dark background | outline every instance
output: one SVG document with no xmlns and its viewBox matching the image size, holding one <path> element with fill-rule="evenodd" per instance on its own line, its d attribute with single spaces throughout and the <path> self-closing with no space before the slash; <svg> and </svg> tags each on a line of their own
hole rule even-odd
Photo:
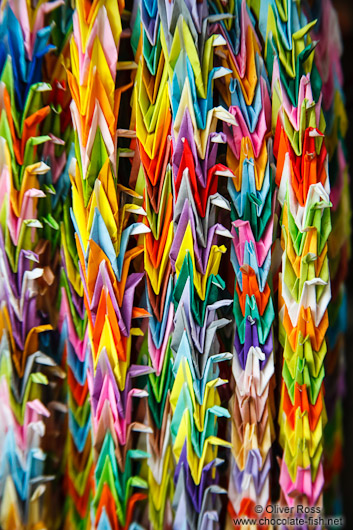
<svg viewBox="0 0 353 530">
<path fill-rule="evenodd" d="M 349 271 L 347 288 L 349 293 L 348 300 L 348 327 L 346 347 L 346 393 L 344 403 L 344 433 L 345 439 L 342 478 L 342 488 L 344 513 L 346 520 L 346 529 L 353 529 L 353 354 L 353 276 Z M 351 178 L 350 191 L 352 205 L 353 194 L 352 171 L 353 149 L 353 0 L 332 0 L 338 12 L 341 29 L 344 48 L 342 62 L 344 77 L 344 89 L 346 97 L 346 108 L 350 125 L 346 139 L 349 156 L 349 161 Z M 350 272 L 353 266 L 352 258 L 349 267 Z"/>
</svg>

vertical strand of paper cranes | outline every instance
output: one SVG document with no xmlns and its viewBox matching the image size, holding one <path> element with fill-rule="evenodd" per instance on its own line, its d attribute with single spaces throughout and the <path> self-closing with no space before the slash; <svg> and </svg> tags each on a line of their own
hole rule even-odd
<svg viewBox="0 0 353 530">
<path fill-rule="evenodd" d="M 172 244 L 170 250 L 170 257 L 174 279 L 173 301 L 174 305 L 174 328 L 171 343 L 174 379 L 170 397 L 172 413 L 171 428 L 172 446 L 175 462 L 173 507 L 174 511 L 173 528 L 219 528 L 222 503 L 220 496 L 226 494 L 225 483 L 218 471 L 219 465 L 225 467 L 220 451 L 225 450 L 227 454 L 231 444 L 226 439 L 226 425 L 229 412 L 221 404 L 227 381 L 221 376 L 222 365 L 231 359 L 231 352 L 226 352 L 220 334 L 230 321 L 225 315 L 233 300 L 227 295 L 225 283 L 219 275 L 222 256 L 227 251 L 226 242 L 232 237 L 228 229 L 220 222 L 222 211 L 230 212 L 229 202 L 218 192 L 223 178 L 233 175 L 225 166 L 216 162 L 219 145 L 225 144 L 225 134 L 216 130 L 220 119 L 235 125 L 235 118 L 221 106 L 214 106 L 214 81 L 228 74 L 228 70 L 214 65 L 214 50 L 225 41 L 219 33 L 210 34 L 207 2 L 166 3 L 159 2 L 158 7 L 161 24 L 160 34 L 168 78 L 169 97 L 172 113 L 171 133 L 173 204 Z"/>
<path fill-rule="evenodd" d="M 62 360 L 52 327 L 56 325 L 55 305 L 58 283 L 56 279 L 59 268 L 59 224 L 62 196 L 59 159 L 64 160 L 69 146 L 59 127 L 61 109 L 56 89 L 60 83 L 62 51 L 61 47 L 54 51 L 51 21 L 62 8 L 63 1 L 43 2 L 34 9 L 27 3 L 12 1 L 2 3 L 0 10 L 0 124 L 1 252 L 1 318 L 0 381 L 2 407 L 1 412 L 0 525 L 5 529 L 49 526 L 56 529 L 60 524 L 60 491 L 62 447 L 61 442 L 65 436 L 63 371 L 60 367 Z M 64 17 L 58 32 L 63 36 L 67 30 Z M 57 78 L 48 76 L 48 64 L 56 70 Z"/>
<path fill-rule="evenodd" d="M 325 140 L 329 157 L 329 170 L 331 190 L 330 199 L 332 204 L 331 211 L 332 230 L 328 239 L 328 252 L 332 297 L 328 308 L 329 326 L 327 337 L 327 354 L 325 360 L 325 400 L 327 409 L 328 421 L 324 434 L 324 466 L 325 488 L 324 504 L 326 512 L 330 514 L 342 514 L 341 497 L 339 475 L 343 461 L 342 449 L 343 437 L 342 410 L 342 399 L 344 391 L 345 349 L 345 340 L 344 335 L 347 325 L 347 297 L 344 283 L 347 276 L 350 251 L 350 200 L 347 155 L 345 140 L 348 124 L 342 87 L 343 83 L 343 74 L 340 62 L 342 48 L 338 18 L 330 0 L 321 2 L 312 2 L 311 9 L 312 17 L 318 20 L 312 31 L 312 39 L 318 42 L 315 54 L 315 60 L 322 79 L 323 109 L 326 122 Z"/>
<path fill-rule="evenodd" d="M 315 44 L 309 35 L 316 21 L 308 21 L 300 3 L 271 1 L 267 2 L 252 2 L 265 43 L 265 60 L 272 87 L 272 130 L 274 134 L 274 153 L 276 160 L 276 183 L 279 187 L 278 200 L 282 209 L 280 213 L 282 261 L 278 284 L 279 302 L 279 339 L 283 349 L 282 382 L 279 415 L 279 440 L 283 450 L 280 468 L 281 503 L 294 507 L 301 501 L 311 506 L 322 505 L 323 471 L 322 461 L 323 445 L 323 430 L 326 423 L 326 413 L 324 401 L 324 359 L 326 352 L 326 334 L 328 326 L 327 306 L 331 296 L 327 249 L 327 240 L 331 230 L 330 209 L 330 186 L 328 174 L 328 157 L 324 138 L 325 121 L 321 106 L 322 100 L 321 79 L 314 62 Z"/>
<path fill-rule="evenodd" d="M 173 475 L 174 465 L 171 444 L 171 417 L 170 392 L 173 378 L 172 365 L 171 334 L 173 326 L 173 277 L 169 257 L 173 236 L 173 206 L 170 126 L 171 118 L 168 90 L 168 75 L 161 43 L 161 28 L 157 2 L 140 1 L 138 7 L 134 24 L 133 39 L 136 49 L 136 60 L 138 67 L 134 91 L 134 109 L 139 150 L 144 179 L 144 206 L 146 213 L 146 224 L 150 231 L 145 235 L 144 256 L 144 265 L 146 277 L 146 306 L 150 314 L 145 343 L 148 353 L 149 365 L 154 369 L 148 380 L 148 424 L 153 432 L 147 437 L 148 462 L 148 486 L 149 502 L 148 519 L 153 529 L 164 529 L 172 524 L 171 502 L 173 495 Z"/>
<path fill-rule="evenodd" d="M 274 226 L 274 212 L 275 202 L 271 129 L 271 111 L 270 88 L 262 55 L 261 44 L 256 34 L 251 14 L 246 2 L 242 0 L 233 3 L 234 12 L 229 12 L 219 1 L 211 5 L 216 13 L 224 13 L 227 17 L 219 23 L 219 29 L 226 43 L 216 53 L 221 65 L 232 73 L 216 85 L 224 104 L 234 118 L 236 125 L 223 124 L 227 142 L 227 165 L 234 175 L 228 181 L 228 191 L 231 202 L 232 239 L 231 260 L 235 275 L 233 291 L 234 339 L 232 369 L 235 385 L 235 389 L 229 407 L 232 420 L 231 438 L 232 450 L 228 491 L 228 525 L 232 527 L 234 518 L 248 515 L 253 518 L 255 505 L 260 505 L 264 508 L 271 499 L 270 489 L 271 447 L 274 437 L 273 417 L 275 413 L 273 389 L 274 383 L 274 352 L 272 326 L 275 316 L 269 277 Z"/>
<path fill-rule="evenodd" d="M 143 490 L 148 485 L 139 475 L 139 467 L 148 454 L 138 446 L 139 432 L 148 432 L 148 428 L 142 423 L 145 414 L 142 400 L 147 394 L 139 385 L 140 376 L 147 375 L 151 370 L 148 366 L 138 365 L 136 341 L 141 334 L 140 319 L 148 315 L 147 311 L 134 305 L 134 294 L 144 274 L 135 271 L 134 266 L 143 252 L 143 242 L 138 238 L 146 232 L 146 226 L 138 218 L 145 213 L 141 205 L 141 198 L 130 186 L 130 179 L 137 178 L 131 150 L 123 144 L 125 135 L 129 138 L 130 106 L 122 108 L 121 101 L 134 83 L 130 74 L 136 66 L 129 42 L 131 32 L 128 24 L 131 13 L 124 7 L 124 3 L 113 0 L 91 2 L 79 0 L 76 5 L 71 46 L 71 71 L 67 74 L 73 101 L 71 107 L 75 138 L 76 163 L 71 172 L 72 190 L 72 211 L 81 280 L 84 288 L 84 300 L 90 350 L 87 372 L 93 431 L 94 465 L 94 487 L 92 504 L 94 516 L 93 527 L 132 528 L 131 521 L 139 519 L 140 502 L 147 497 Z"/>
</svg>

